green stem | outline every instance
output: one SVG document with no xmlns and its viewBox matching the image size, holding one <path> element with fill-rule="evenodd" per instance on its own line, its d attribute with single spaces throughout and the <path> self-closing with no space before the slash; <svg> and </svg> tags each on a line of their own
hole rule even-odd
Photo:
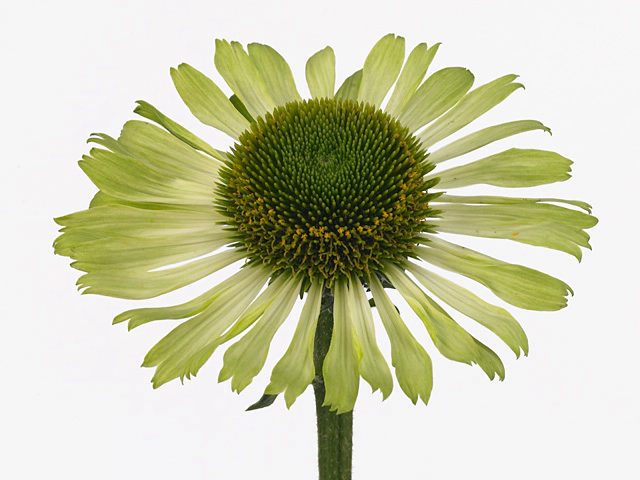
<svg viewBox="0 0 640 480">
<path fill-rule="evenodd" d="M 333 295 L 329 289 L 324 289 L 323 294 L 321 308 L 314 340 L 314 362 L 316 374 L 313 384 L 316 403 L 318 442 L 319 480 L 351 480 L 352 460 L 352 436 L 353 412 L 338 414 L 330 411 L 328 407 L 323 406 L 325 395 L 325 389 L 322 368 L 331 340 L 333 325 Z"/>
</svg>

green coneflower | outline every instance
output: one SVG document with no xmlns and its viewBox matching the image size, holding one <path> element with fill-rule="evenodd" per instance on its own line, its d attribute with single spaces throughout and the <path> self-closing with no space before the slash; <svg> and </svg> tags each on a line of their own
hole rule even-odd
<svg viewBox="0 0 640 480">
<path fill-rule="evenodd" d="M 177 306 L 129 310 L 116 317 L 114 323 L 128 322 L 129 329 L 157 320 L 184 320 L 147 353 L 143 366 L 154 367 L 153 386 L 195 375 L 219 346 L 245 334 L 225 351 L 220 381 L 230 379 L 233 390 L 242 391 L 262 369 L 274 335 L 301 296 L 303 304 L 291 344 L 273 370 L 266 395 L 283 394 L 289 407 L 318 374 L 324 376 L 324 404 L 339 414 L 354 409 L 361 377 L 386 398 L 394 388 L 390 366 L 378 348 L 372 310 L 377 310 L 391 345 L 391 360 L 399 386 L 412 401 L 428 401 L 432 387 L 431 357 L 409 330 L 385 290 L 394 287 L 423 322 L 437 350 L 450 360 L 477 365 L 491 378 L 504 378 L 504 366 L 496 354 L 455 322 L 448 308 L 470 317 L 497 335 L 517 356 L 528 351 L 526 334 L 510 313 L 428 269 L 430 265 L 473 279 L 513 306 L 533 310 L 558 310 L 565 306 L 570 287 L 562 281 L 528 267 L 507 263 L 442 239 L 439 232 L 504 239 L 563 251 L 581 259 L 581 248 L 589 247 L 587 229 L 597 224 L 585 202 L 543 198 L 451 195 L 454 189 L 482 183 L 499 187 L 531 187 L 569 179 L 571 161 L 554 152 L 513 148 L 454 168 L 440 169 L 445 162 L 515 134 L 548 128 L 534 120 L 512 121 L 480 130 L 436 149 L 432 147 L 475 120 L 522 86 L 509 74 L 472 90 L 474 76 L 464 68 L 447 68 L 425 75 L 439 46 L 417 45 L 405 61 L 404 38 L 387 34 L 373 48 L 362 67 L 335 90 L 335 56 L 330 46 L 311 56 L 305 68 L 311 99 L 301 99 L 287 62 L 267 45 L 216 42 L 215 67 L 234 93 L 231 99 L 204 74 L 184 63 L 170 73 L 183 101 L 200 121 L 231 136 L 235 143 L 226 153 L 215 149 L 144 101 L 134 111 L 154 123 L 129 121 L 118 139 L 99 133 L 90 139 L 98 145 L 79 164 L 99 189 L 88 209 L 56 219 L 64 232 L 55 242 L 55 252 L 73 258 L 72 266 L 84 272 L 77 283 L 84 292 L 130 299 L 145 299 L 171 292 L 235 263 L 243 268 L 192 301 Z M 330 344 L 317 372 L 314 363 L 314 340 L 322 305 L 333 306 Z"/>
</svg>

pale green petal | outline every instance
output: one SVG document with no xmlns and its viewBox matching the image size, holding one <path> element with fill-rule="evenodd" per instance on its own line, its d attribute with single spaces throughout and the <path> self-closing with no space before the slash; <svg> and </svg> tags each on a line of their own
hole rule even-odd
<svg viewBox="0 0 640 480">
<path fill-rule="evenodd" d="M 254 324 L 277 299 L 287 284 L 289 279 L 282 275 L 269 283 L 267 287 L 251 305 L 224 334 L 216 342 L 218 345 L 224 343 L 234 338 L 242 333 Z"/>
<path fill-rule="evenodd" d="M 240 392 L 249 385 L 255 376 L 260 372 L 264 365 L 272 339 L 279 328 L 288 316 L 298 296 L 302 282 L 302 278 L 291 278 L 286 281 L 275 299 L 267 308 L 261 318 L 250 331 L 226 351 L 224 357 L 224 365 L 219 376 L 219 382 L 232 378 L 232 391 Z"/>
<path fill-rule="evenodd" d="M 143 270 L 122 270 L 116 267 L 109 270 L 93 270 L 80 277 L 77 283 L 80 289 L 84 289 L 82 293 L 87 293 L 132 299 L 138 299 L 151 298 L 177 289 L 192 283 L 205 277 L 243 258 L 246 254 L 236 248 L 219 253 L 176 267 L 148 272 Z"/>
<path fill-rule="evenodd" d="M 332 47 L 327 47 L 312 55 L 307 62 L 305 72 L 307 81 L 312 98 L 333 98 L 335 90 L 335 55 Z"/>
<path fill-rule="evenodd" d="M 365 61 L 363 69 L 362 80 L 358 94 L 357 100 L 364 102 L 379 108 L 387 93 L 398 77 L 404 61 L 405 47 L 405 42 L 403 37 L 397 37 L 393 34 L 388 34 L 378 41 L 374 46 Z"/>
<path fill-rule="evenodd" d="M 200 368 L 208 359 L 220 343 L 216 342 L 224 331 L 228 329 L 254 299 L 270 275 L 270 269 L 248 266 L 213 289 L 212 294 L 213 298 L 202 312 L 174 329 L 149 351 L 143 363 L 144 367 L 157 367 L 152 381 L 155 388 L 176 378 L 184 379 L 196 374 Z"/>
<path fill-rule="evenodd" d="M 144 272 L 200 257 L 213 251 L 233 241 L 227 232 L 219 231 L 160 238 L 139 238 L 114 235 L 105 236 L 96 231 L 77 229 L 73 229 L 63 234 L 55 244 L 56 253 L 68 256 L 76 260 L 71 265 L 76 269 L 87 272 L 95 272 L 99 270 L 114 272 L 121 270 L 135 270 Z M 94 238 L 89 239 L 85 235 L 88 231 Z"/>
<path fill-rule="evenodd" d="M 173 319 L 181 319 L 191 317 L 203 311 L 219 298 L 238 285 L 243 285 L 251 277 L 255 277 L 256 273 L 254 269 L 249 267 L 245 267 L 228 279 L 222 282 L 201 295 L 185 303 L 179 305 L 166 307 L 142 308 L 126 311 L 115 317 L 113 324 L 117 324 L 128 321 L 128 329 L 131 330 L 139 326 L 153 321 Z"/>
<path fill-rule="evenodd" d="M 313 358 L 314 338 L 321 304 L 324 282 L 316 281 L 311 284 L 300 318 L 290 345 L 285 354 L 276 365 L 273 370 L 270 383 L 265 390 L 265 394 L 276 395 L 284 391 L 284 396 L 287 408 L 290 408 L 298 396 L 302 394 L 315 377 L 315 370 Z"/>
<path fill-rule="evenodd" d="M 98 188 L 108 195 L 130 202 L 178 204 L 191 205 L 212 205 L 214 200 L 212 184 L 208 186 L 188 180 L 172 177 L 155 169 L 136 159 L 101 149 L 95 148 L 90 151 L 90 156 L 84 156 L 79 165 L 85 173 Z"/>
<path fill-rule="evenodd" d="M 477 363 L 490 378 L 494 379 L 496 372 L 502 380 L 504 376 L 504 367 L 496 354 L 479 342 L 456 322 L 434 301 L 419 288 L 400 268 L 393 264 L 387 263 L 384 270 L 385 274 L 423 322 L 436 346 L 442 355 L 452 360 L 468 364 Z"/>
<path fill-rule="evenodd" d="M 459 325 L 429 297 L 398 267 L 389 263 L 385 265 L 384 273 L 405 300 L 423 322 L 436 347 L 442 355 L 452 360 L 469 364 L 475 361 L 478 354 L 476 345 L 472 336 Z"/>
<path fill-rule="evenodd" d="M 323 373 L 326 390 L 323 406 L 329 406 L 331 411 L 335 411 L 339 414 L 353 410 L 358 393 L 360 376 L 358 366 L 361 359 L 362 353 L 355 343 L 354 328 L 349 315 L 349 298 L 346 280 L 342 279 L 337 279 L 334 284 L 334 320 L 332 336 L 330 346 L 323 365 Z"/>
<path fill-rule="evenodd" d="M 91 200 L 89 208 L 94 208 L 104 206 L 126 206 L 151 211 L 170 211 L 177 212 L 179 216 L 183 212 L 190 212 L 207 213 L 215 210 L 211 204 L 205 205 L 171 204 L 140 202 L 133 202 L 120 199 L 109 195 L 99 190 Z"/>
<path fill-rule="evenodd" d="M 493 380 L 497 374 L 500 381 L 504 380 L 505 376 L 505 370 L 504 365 L 498 355 L 481 342 L 474 338 L 477 347 L 478 355 L 475 361 L 490 379 Z"/>
<path fill-rule="evenodd" d="M 398 312 L 386 293 L 376 275 L 372 274 L 369 279 L 369 283 L 377 309 L 391 343 L 392 361 L 400 387 L 415 405 L 419 398 L 427 405 L 431 392 L 433 383 L 431 359 L 425 350 L 413 336 L 402 320 Z"/>
<path fill-rule="evenodd" d="M 440 45 L 439 43 L 428 49 L 426 43 L 421 43 L 413 49 L 408 58 L 399 77 L 390 99 L 385 107 L 385 111 L 397 119 L 422 81 Z"/>
<path fill-rule="evenodd" d="M 512 83 L 518 75 L 506 75 L 473 90 L 463 97 L 454 107 L 431 124 L 417 136 L 422 143 L 423 148 L 428 148 L 434 144 L 459 130 L 494 107 L 523 85 L 518 83 Z"/>
<path fill-rule="evenodd" d="M 177 138 L 194 148 L 203 152 L 219 160 L 224 161 L 227 155 L 212 147 L 206 142 L 163 114 L 157 109 L 145 101 L 137 101 L 138 105 L 133 111 L 145 118 L 149 119 L 164 127 L 168 131 Z"/>
<path fill-rule="evenodd" d="M 362 79 L 362 75 L 363 71 L 360 69 L 346 79 L 336 93 L 335 96 L 336 99 L 347 100 L 352 100 L 356 102 Z"/>
<path fill-rule="evenodd" d="M 525 198 L 494 196 L 455 196 L 446 194 L 437 197 L 434 202 L 445 203 L 487 204 L 492 204 L 513 205 L 531 203 L 557 203 L 575 206 L 584 210 L 590 214 L 592 207 L 587 203 L 582 201 L 550 198 Z"/>
<path fill-rule="evenodd" d="M 551 130 L 538 121 L 530 120 L 521 120 L 506 123 L 485 128 L 481 130 L 468 135 L 445 146 L 435 151 L 429 155 L 429 159 L 432 163 L 437 164 L 473 151 L 496 141 L 521 133 L 534 130 L 543 130 L 551 134 Z"/>
<path fill-rule="evenodd" d="M 584 230 L 597 225 L 597 218 L 580 211 L 543 203 L 523 203 L 512 205 L 480 205 L 450 204 L 439 206 L 440 217 L 433 222 L 438 232 L 443 232 L 491 238 L 503 238 L 527 244 L 559 250 L 570 254 L 580 260 L 582 255 L 580 247 L 589 248 L 589 236 Z"/>
<path fill-rule="evenodd" d="M 220 226 L 214 225 L 222 219 L 222 215 L 212 208 L 205 211 L 181 211 L 176 209 L 158 210 L 150 210 L 122 205 L 104 205 L 56 218 L 55 222 L 64 227 L 63 231 L 76 228 L 88 229 L 100 232 L 125 235 L 130 237 L 151 238 L 202 232 L 209 232 L 219 230 Z"/>
<path fill-rule="evenodd" d="M 473 75 L 468 69 L 457 67 L 450 67 L 438 71 L 431 75 L 417 90 L 410 99 L 406 107 L 399 117 L 400 122 L 410 130 L 414 132 L 437 118 L 456 104 L 472 86 L 474 79 Z"/>
<path fill-rule="evenodd" d="M 526 356 L 528 352 L 528 341 L 525 333 L 521 326 L 510 313 L 501 308 L 486 302 L 476 295 L 453 282 L 410 262 L 405 262 L 405 267 L 425 287 L 453 308 L 476 321 L 493 332 L 505 342 L 514 352 L 517 358 L 522 350 Z"/>
<path fill-rule="evenodd" d="M 551 276 L 524 266 L 507 263 L 460 246 L 450 243 L 431 235 L 425 235 L 428 247 L 416 247 L 415 252 L 420 258 L 434 265 L 468 277 L 489 288 L 492 292 L 505 301 L 513 305 L 524 309 L 546 311 L 558 310 L 565 307 L 567 303 L 567 295 L 573 292 L 567 284 Z"/>
<path fill-rule="evenodd" d="M 175 86 L 182 99 L 194 116 L 202 122 L 223 132 L 236 139 L 248 128 L 249 124 L 245 118 L 236 110 L 227 97 L 213 81 L 196 69 L 187 64 L 180 64 L 177 69 L 172 68 L 170 72 Z"/>
<path fill-rule="evenodd" d="M 571 177 L 570 173 L 572 161 L 554 152 L 530 149 L 518 149 L 514 148 L 462 166 L 452 168 L 425 178 L 428 180 L 436 176 L 440 178 L 438 188 L 447 189 L 463 187 L 478 184 L 487 184 L 496 186 L 512 188 L 529 187 L 564 181 Z"/>
<path fill-rule="evenodd" d="M 247 46 L 249 58 L 253 63 L 258 71 L 262 74 L 266 88 L 276 105 L 280 106 L 293 101 L 300 101 L 301 98 L 297 90 L 291 70 L 288 64 L 280 54 L 270 46 L 257 43 L 252 43 Z"/>
<path fill-rule="evenodd" d="M 393 382 L 390 370 L 376 342 L 375 329 L 370 306 L 360 279 L 353 273 L 349 280 L 349 305 L 357 341 L 362 351 L 362 358 L 359 365 L 360 374 L 371 386 L 374 392 L 380 389 L 384 400 L 389 396 L 393 388 Z"/>
<path fill-rule="evenodd" d="M 95 134 L 87 141 L 103 145 L 116 153 L 134 158 L 160 173 L 209 186 L 217 180 L 220 162 L 199 152 L 166 131 L 154 125 L 139 121 L 128 121 L 124 126 L 117 141 L 104 134 Z"/>
<path fill-rule="evenodd" d="M 217 69 L 228 85 L 244 104 L 251 115 L 255 118 L 263 116 L 267 113 L 271 113 L 277 105 L 267 90 L 263 77 L 239 42 L 228 42 L 224 40 L 216 40 L 216 48 L 214 60 Z"/>
</svg>

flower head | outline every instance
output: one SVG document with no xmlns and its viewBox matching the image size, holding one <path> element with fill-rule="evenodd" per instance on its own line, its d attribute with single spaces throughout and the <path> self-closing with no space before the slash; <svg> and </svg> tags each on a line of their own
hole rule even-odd
<svg viewBox="0 0 640 480">
<path fill-rule="evenodd" d="M 430 356 L 409 330 L 384 289 L 395 288 L 423 322 L 437 350 L 450 360 L 477 365 L 492 379 L 505 377 L 503 363 L 493 351 L 462 328 L 442 305 L 473 319 L 501 338 L 517 356 L 528 351 L 526 334 L 510 313 L 426 268 L 430 265 L 468 277 L 514 306 L 534 310 L 557 310 L 565 306 L 570 288 L 564 282 L 528 267 L 507 263 L 442 239 L 438 232 L 504 239 L 559 250 L 581 258 L 581 248 L 590 248 L 585 230 L 597 224 L 587 203 L 557 199 L 450 195 L 456 188 L 482 184 L 504 187 L 531 187 L 569 179 L 571 161 L 553 152 L 514 148 L 443 171 L 440 164 L 520 132 L 548 129 L 538 121 L 521 120 L 485 128 L 433 150 L 433 146 L 477 119 L 522 86 L 509 74 L 471 90 L 475 77 L 465 68 L 446 68 L 424 77 L 439 46 L 417 45 L 405 61 L 404 38 L 386 35 L 373 48 L 362 67 L 335 90 L 335 56 L 330 46 L 310 57 L 305 72 L 312 99 L 302 100 L 287 62 L 273 49 L 261 44 L 216 43 L 215 66 L 234 94 L 230 98 L 210 79 L 185 63 L 170 72 L 179 94 L 197 119 L 231 136 L 235 143 L 227 153 L 217 150 L 144 101 L 134 111 L 155 123 L 129 121 L 118 139 L 100 133 L 89 139 L 98 145 L 79 164 L 99 189 L 88 209 L 56 219 L 64 232 L 55 242 L 55 252 L 73 258 L 73 267 L 84 272 L 77 284 L 86 292 L 131 299 L 151 298 L 196 282 L 233 263 L 243 264 L 236 273 L 193 300 L 177 306 L 129 310 L 115 318 L 114 324 L 127 321 L 130 329 L 155 320 L 184 320 L 147 353 L 143 366 L 155 367 L 154 386 L 196 374 L 218 347 L 244 333 L 225 353 L 220 380 L 231 379 L 233 390 L 242 391 L 263 368 L 273 336 L 287 318 L 300 294 L 304 303 L 291 344 L 273 370 L 266 394 L 283 393 L 290 406 L 314 379 L 313 342 L 324 290 L 330 289 L 334 297 L 334 323 L 331 344 L 323 366 L 327 405 L 341 413 L 353 409 L 361 377 L 386 398 L 394 387 L 390 369 L 377 344 L 372 308 L 376 308 L 391 344 L 392 363 L 400 387 L 413 402 L 428 401 L 433 383 Z"/>
</svg>

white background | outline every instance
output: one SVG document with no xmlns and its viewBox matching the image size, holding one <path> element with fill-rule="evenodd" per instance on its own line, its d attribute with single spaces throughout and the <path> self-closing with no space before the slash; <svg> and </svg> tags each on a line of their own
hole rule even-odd
<svg viewBox="0 0 640 480">
<path fill-rule="evenodd" d="M 444 42 L 433 68 L 462 65 L 475 72 L 478 84 L 507 73 L 518 73 L 526 87 L 490 114 L 486 124 L 524 118 L 540 119 L 553 129 L 553 137 L 537 132 L 522 135 L 522 145 L 558 151 L 575 161 L 573 180 L 541 191 L 591 202 L 601 223 L 591 231 L 593 248 L 579 264 L 568 256 L 533 248 L 504 247 L 506 257 L 549 271 L 570 283 L 576 293 L 568 309 L 555 313 L 515 312 L 530 337 L 531 356 L 518 360 L 488 335 L 488 341 L 502 356 L 508 369 L 506 382 L 489 382 L 480 370 L 441 359 L 409 313 L 410 325 L 433 355 L 435 384 L 430 405 L 413 406 L 398 387 L 385 403 L 363 383 L 355 414 L 354 479 L 639 479 L 638 339 L 638 162 L 638 10 L 633 1 L 343 1 L 126 1 L 6 2 L 0 7 L 2 176 L 2 252 L 0 350 L 2 385 L 0 416 L 0 477 L 8 479 L 311 479 L 316 477 L 313 397 L 309 389 L 288 412 L 281 400 L 264 411 L 244 412 L 261 394 L 271 370 L 267 368 L 240 397 L 216 381 L 223 353 L 218 351 L 193 382 L 173 382 L 154 392 L 149 382 L 152 370 L 138 368 L 145 353 L 171 326 L 149 325 L 128 334 L 125 326 L 110 326 L 111 318 L 136 302 L 77 294 L 74 284 L 78 276 L 66 258 L 53 256 L 51 245 L 58 229 L 51 218 L 85 208 L 95 189 L 75 163 L 90 148 L 83 142 L 94 131 L 117 135 L 122 124 L 133 117 L 134 100 L 144 99 L 222 149 L 229 141 L 198 123 L 181 103 L 169 78 L 169 68 L 185 61 L 217 79 L 213 66 L 214 38 L 271 44 L 291 63 L 303 96 L 305 59 L 326 45 L 333 45 L 338 61 L 338 82 L 357 69 L 376 40 L 390 31 L 406 37 L 408 49 L 420 42 Z M 291 332 L 291 319 L 273 343 L 269 366 L 284 352 Z M 166 304 L 192 297 L 194 289 L 148 304 Z M 475 242 L 491 249 L 499 255 L 503 242 Z"/>
</svg>

